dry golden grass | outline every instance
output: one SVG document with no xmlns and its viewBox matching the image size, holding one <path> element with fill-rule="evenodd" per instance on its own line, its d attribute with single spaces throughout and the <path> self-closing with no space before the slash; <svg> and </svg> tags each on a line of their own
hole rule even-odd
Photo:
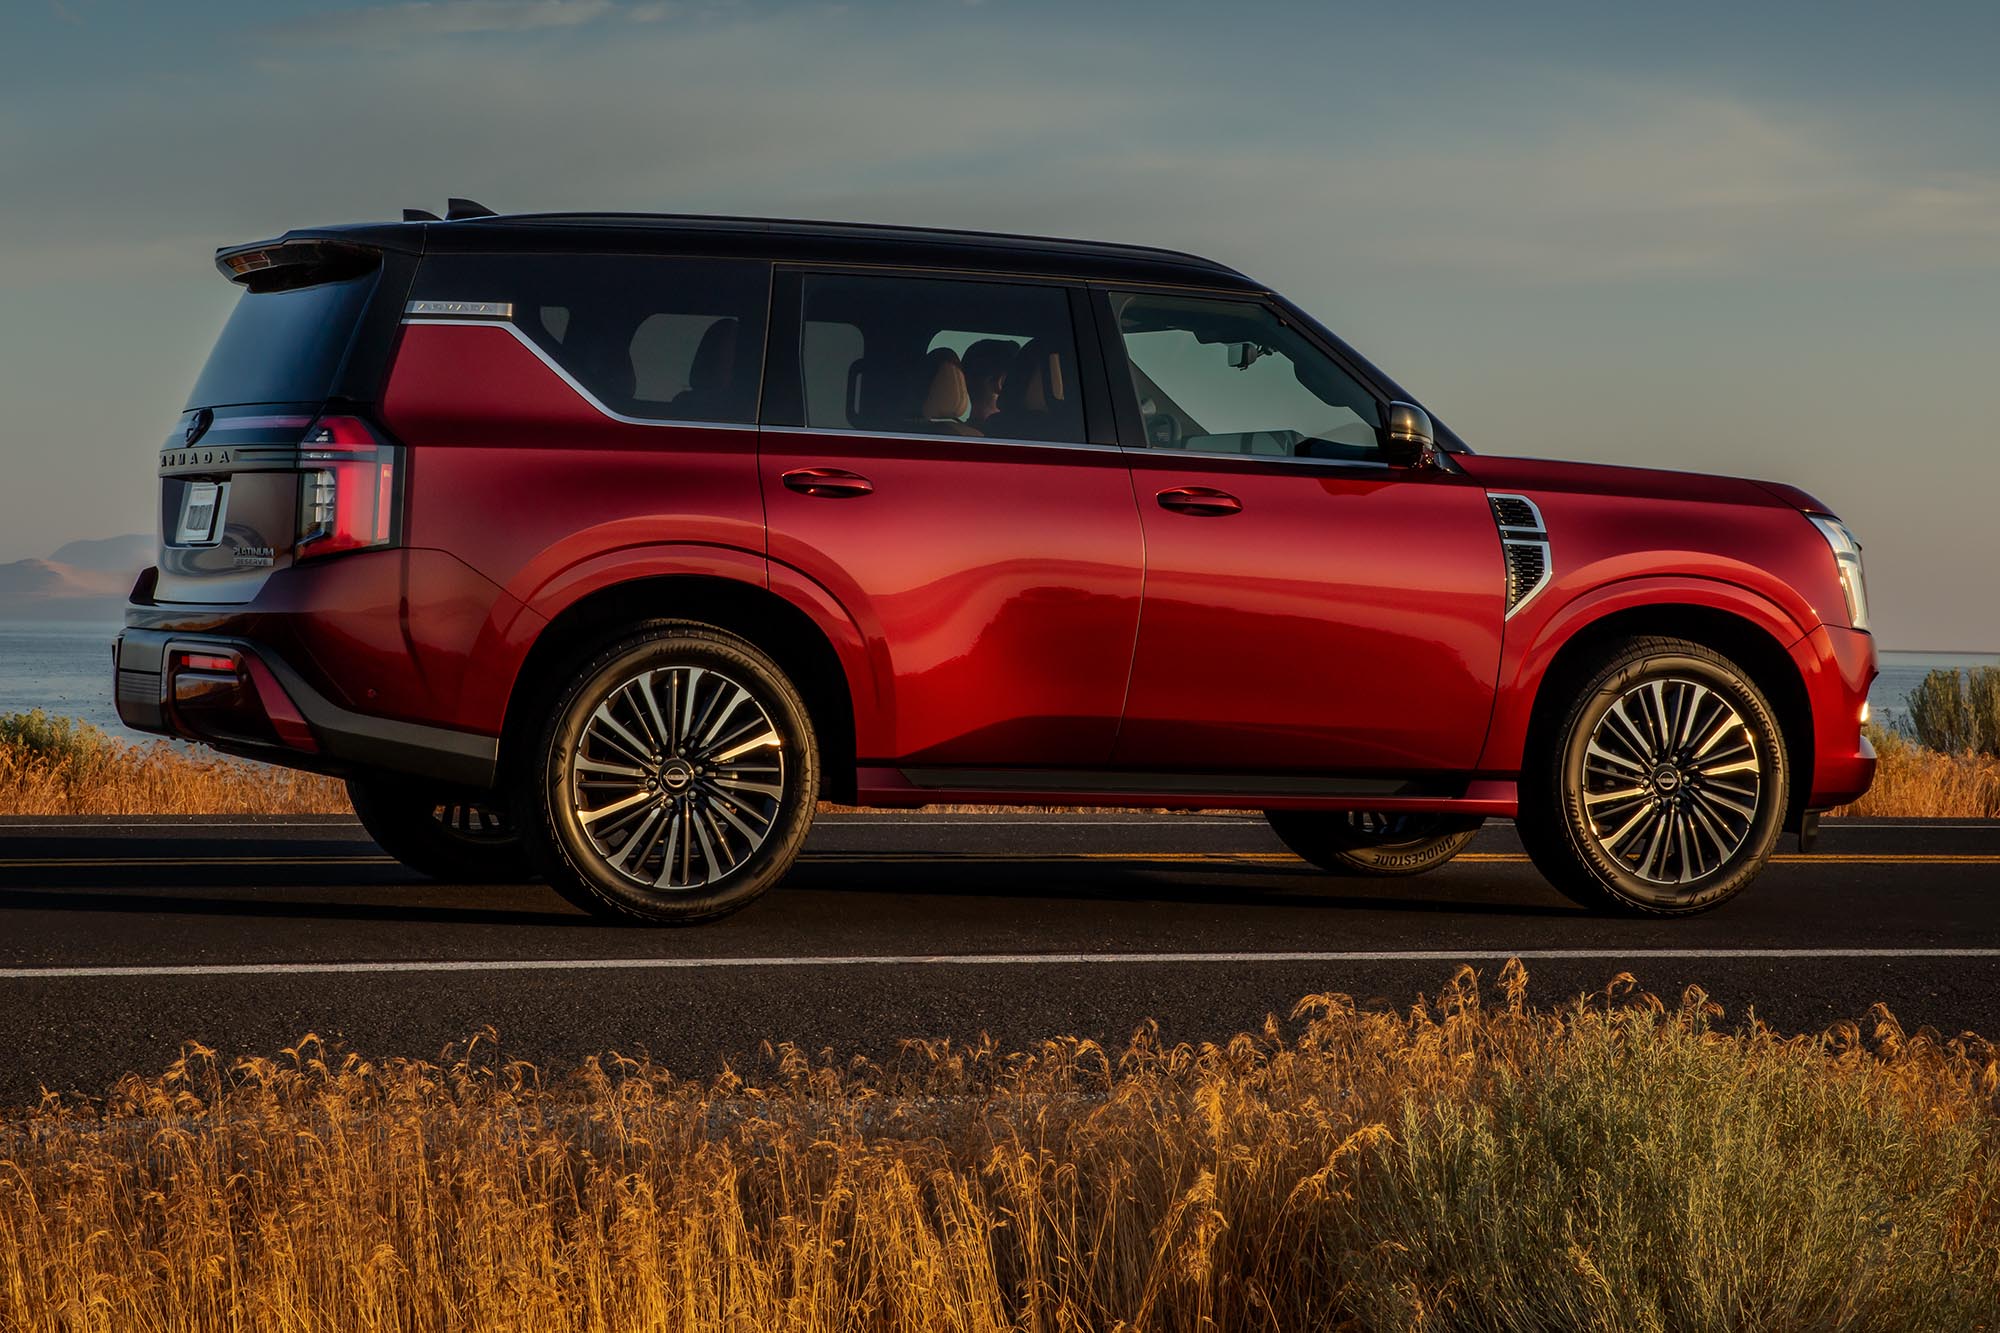
<svg viewBox="0 0 2000 1333">
<path fill-rule="evenodd" d="M 110 741 L 81 752 L 51 752 L 0 742 L 0 815 L 231 814 L 345 814 L 351 810 L 342 781 L 319 775 L 178 751 L 166 742 L 132 746 Z"/>
<path fill-rule="evenodd" d="M 233 761 L 160 743 L 137 745 L 123 744 L 86 725 L 34 714 L 0 717 L 0 815 L 177 814 L 347 814 L 351 809 L 341 781 L 298 771 Z M 1876 781 L 1864 798 L 1831 814 L 1899 818 L 2000 818 L 2000 761 L 1972 755 L 1948 755 L 1924 748 L 1895 733 L 1870 728 L 1880 759 Z M 932 813 L 1091 812 L 1091 807 L 936 805 L 923 808 Z M 900 813 L 824 803 L 822 811 L 846 813 Z M 1241 813 L 1228 811 L 1194 812 L 1161 810 L 1157 813 Z"/>
<path fill-rule="evenodd" d="M 1525 974 L 1511 963 L 1485 1004 L 1469 972 L 1410 1013 L 1362 1012 L 1340 995 L 1302 1001 L 1291 1024 L 1209 1047 L 1166 1046 L 1144 1031 L 1122 1052 L 1067 1038 L 1021 1052 L 915 1043 L 887 1067 L 770 1052 L 757 1072 L 698 1082 L 612 1056 L 557 1078 L 505 1059 L 484 1039 L 438 1063 L 368 1060 L 305 1040 L 293 1051 L 228 1067 L 194 1048 L 160 1078 L 129 1078 L 101 1105 L 55 1101 L 0 1122 L 0 1327 L 28 1330 L 827 1330 L 1562 1329 L 1950 1330 L 2000 1327 L 2000 1066 L 1990 1043 L 1905 1033 L 1884 1013 L 1818 1037 L 1782 1038 L 1756 1025 L 1725 1033 L 1698 991 L 1669 1008 L 1625 988 L 1548 1012 L 1524 1003 Z"/>
<path fill-rule="evenodd" d="M 1836 809 L 1830 814 L 1898 818 L 2000 818 L 2000 761 L 1971 753 L 1948 754 L 1923 747 L 1894 732 L 1871 726 L 1868 733 L 1878 753 L 1878 767 L 1872 788 L 1857 802 Z"/>
</svg>

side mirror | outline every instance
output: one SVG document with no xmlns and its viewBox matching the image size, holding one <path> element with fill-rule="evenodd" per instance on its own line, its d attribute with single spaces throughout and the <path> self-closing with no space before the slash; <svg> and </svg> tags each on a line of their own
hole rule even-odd
<svg viewBox="0 0 2000 1333">
<path fill-rule="evenodd" d="M 1418 469 L 1426 469 L 1437 465 L 1434 432 L 1431 420 L 1421 408 L 1407 402 L 1393 401 L 1383 406 L 1380 438 L 1383 457 L 1391 466 Z"/>
</svg>

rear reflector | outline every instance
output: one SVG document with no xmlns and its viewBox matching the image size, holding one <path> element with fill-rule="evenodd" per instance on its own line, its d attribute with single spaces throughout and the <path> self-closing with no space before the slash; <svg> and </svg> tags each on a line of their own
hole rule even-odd
<svg viewBox="0 0 2000 1333">
<path fill-rule="evenodd" d="M 184 669 L 203 672 L 236 673 L 238 663 L 234 656 L 188 652 L 177 653 L 179 666 Z"/>
</svg>

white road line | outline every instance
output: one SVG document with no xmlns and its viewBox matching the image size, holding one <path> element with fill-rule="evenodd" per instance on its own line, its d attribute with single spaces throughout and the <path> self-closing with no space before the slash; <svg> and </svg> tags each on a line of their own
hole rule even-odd
<svg viewBox="0 0 2000 1333">
<path fill-rule="evenodd" d="M 666 971 L 939 966 L 988 967 L 1182 965 L 1224 964 L 1451 963 L 1519 958 L 1525 961 L 1613 961 L 1630 964 L 1651 961 L 1827 959 L 2000 959 L 2000 947 L 1932 948 L 1827 948 L 1507 949 L 1335 951 L 1293 951 L 998 954 L 946 954 L 481 960 L 391 960 L 356 962 L 290 962 L 233 964 L 61 966 L 0 969 L 0 980 L 31 981 L 66 979 L 255 977 L 339 974 L 463 973 L 574 971 Z"/>
</svg>

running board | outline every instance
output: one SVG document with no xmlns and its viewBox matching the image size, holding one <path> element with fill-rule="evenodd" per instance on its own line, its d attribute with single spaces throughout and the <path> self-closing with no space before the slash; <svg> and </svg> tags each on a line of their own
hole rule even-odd
<svg viewBox="0 0 2000 1333">
<path fill-rule="evenodd" d="M 1462 780 L 1408 777 L 1060 770 L 862 765 L 857 772 L 858 799 L 862 805 L 905 806 L 927 804 L 1066 805 L 1119 807 L 1370 810 L 1419 812 L 1430 811 L 1510 817 L 1515 813 L 1517 791 L 1513 780 Z"/>
</svg>

